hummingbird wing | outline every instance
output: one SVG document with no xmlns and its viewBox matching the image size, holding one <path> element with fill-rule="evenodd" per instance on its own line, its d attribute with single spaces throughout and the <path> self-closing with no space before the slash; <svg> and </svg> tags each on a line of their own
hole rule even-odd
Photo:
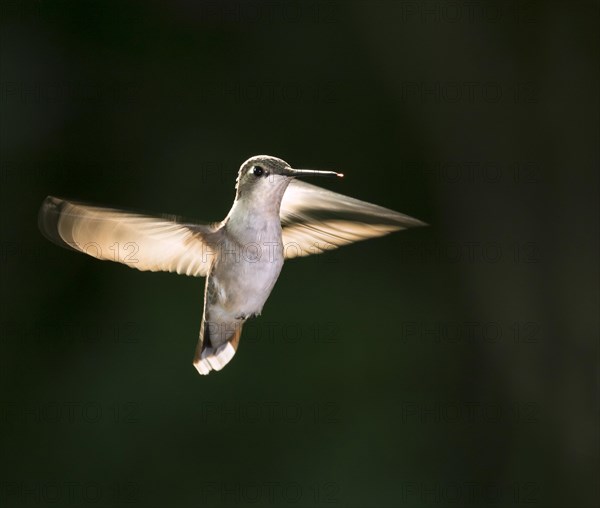
<svg viewBox="0 0 600 508">
<path fill-rule="evenodd" d="M 218 235 L 214 226 L 179 223 L 175 218 L 162 217 L 153 217 L 138 213 L 96 206 L 63 200 L 49 195 L 44 201 L 40 209 L 38 221 L 40 229 L 45 236 L 58 245 L 85 253 L 99 259 L 119 262 L 136 269 L 146 271 L 164 271 L 193 276 L 205 276 L 208 272 L 213 256 L 212 242 Z"/>
<path fill-rule="evenodd" d="M 280 213 L 285 259 L 316 254 L 355 242 L 385 235 L 395 231 L 426 224 L 416 219 L 377 205 L 362 201 L 294 179 L 289 185 L 282 199 Z"/>
</svg>

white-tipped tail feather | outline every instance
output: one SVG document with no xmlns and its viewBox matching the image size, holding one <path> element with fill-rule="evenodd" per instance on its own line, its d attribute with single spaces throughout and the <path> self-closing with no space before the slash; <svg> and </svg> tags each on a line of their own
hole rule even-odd
<svg viewBox="0 0 600 508">
<path fill-rule="evenodd" d="M 215 326 L 217 323 L 211 323 L 212 326 L 207 326 L 207 322 L 203 321 L 200 335 L 193 364 L 197 370 L 201 375 L 205 375 L 212 371 L 218 371 L 231 361 L 235 354 L 239 343 L 243 323 L 229 323 L 224 326 Z M 210 333 L 212 328 L 214 333 Z M 228 333 L 221 333 L 224 331 Z"/>
<path fill-rule="evenodd" d="M 205 348 L 202 352 L 200 358 L 194 360 L 194 365 L 201 375 L 206 375 L 212 370 L 219 371 L 232 359 L 235 354 L 236 350 L 230 341 L 216 349 L 209 347 Z"/>
</svg>

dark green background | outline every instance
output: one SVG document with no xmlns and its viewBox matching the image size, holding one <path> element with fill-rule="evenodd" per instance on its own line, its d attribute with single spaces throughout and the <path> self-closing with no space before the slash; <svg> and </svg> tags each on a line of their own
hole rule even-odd
<svg viewBox="0 0 600 508">
<path fill-rule="evenodd" d="M 2 1 L 1 128 L 2 309 L 0 351 L 0 506 L 140 506 L 147 507 L 254 506 L 597 506 L 598 490 L 598 6 L 581 2 L 204 2 Z M 235 174 L 241 162 L 253 154 L 274 154 L 297 166 L 344 171 L 345 180 L 322 182 L 329 188 L 418 217 L 432 226 L 346 247 L 332 254 L 288 262 L 262 316 L 247 325 L 236 357 L 224 371 L 200 378 L 191 363 L 201 318 L 203 280 L 140 272 L 57 248 L 37 232 L 37 209 L 46 194 L 217 221 L 225 216 L 233 199 Z"/>
</svg>

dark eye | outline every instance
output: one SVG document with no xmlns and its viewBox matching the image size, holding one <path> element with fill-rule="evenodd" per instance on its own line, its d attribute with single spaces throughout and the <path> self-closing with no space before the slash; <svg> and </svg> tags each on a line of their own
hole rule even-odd
<svg viewBox="0 0 600 508">
<path fill-rule="evenodd" d="M 259 177 L 263 175 L 264 173 L 264 172 L 263 168 L 259 166 L 255 166 L 253 172 L 255 176 Z"/>
</svg>

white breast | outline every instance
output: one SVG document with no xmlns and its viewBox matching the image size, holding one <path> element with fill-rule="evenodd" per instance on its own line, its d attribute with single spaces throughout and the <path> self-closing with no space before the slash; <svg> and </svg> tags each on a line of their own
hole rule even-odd
<svg viewBox="0 0 600 508">
<path fill-rule="evenodd" d="M 225 240 L 219 250 L 211 275 L 217 291 L 219 303 L 227 313 L 248 316 L 260 313 L 264 304 L 271 292 L 283 266 L 283 249 L 279 217 L 264 218 L 260 220 L 246 216 L 241 217 L 238 215 L 235 221 L 227 221 Z"/>
</svg>

